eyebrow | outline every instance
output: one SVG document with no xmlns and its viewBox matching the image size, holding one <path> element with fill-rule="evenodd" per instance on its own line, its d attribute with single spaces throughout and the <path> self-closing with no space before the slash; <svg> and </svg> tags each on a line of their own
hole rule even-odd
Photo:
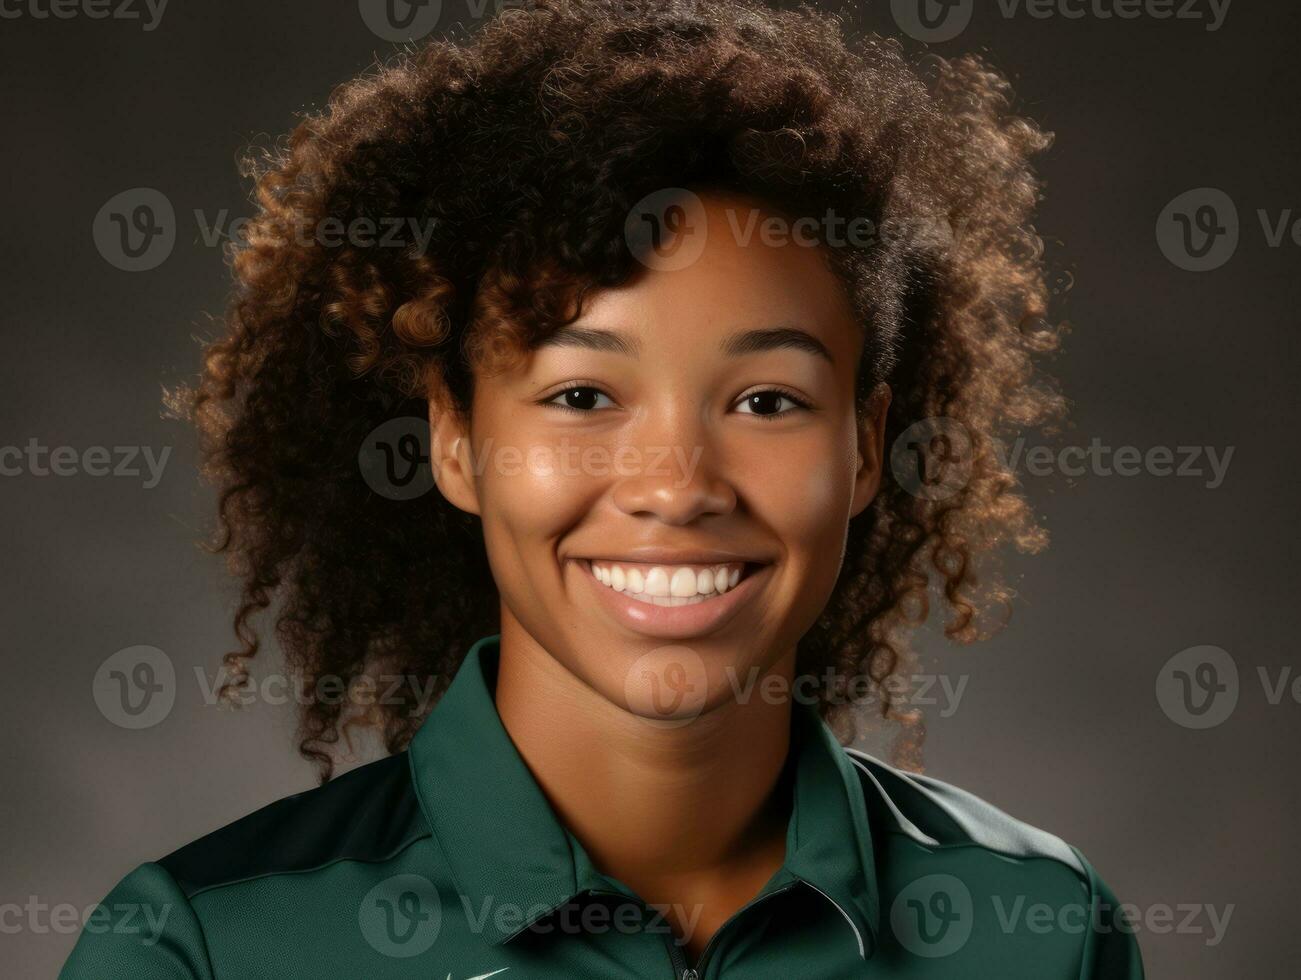
<svg viewBox="0 0 1301 980">
<path fill-rule="evenodd" d="M 561 328 L 539 342 L 536 347 L 578 347 L 599 351 L 623 354 L 635 358 L 639 356 L 641 347 L 639 339 L 619 332 L 568 325 Z"/>
<path fill-rule="evenodd" d="M 834 365 L 834 359 L 828 348 L 813 335 L 800 328 L 788 326 L 747 330 L 727 338 L 720 347 L 726 356 L 739 356 L 783 349 L 799 350 L 824 359 Z M 639 338 L 615 331 L 570 325 L 561 328 L 539 342 L 536 347 L 575 347 L 620 354 L 636 358 L 640 356 L 641 346 Z"/>
<path fill-rule="evenodd" d="M 813 335 L 799 328 L 787 326 L 750 330 L 729 337 L 722 345 L 722 351 L 730 357 L 781 349 L 795 349 L 820 357 L 834 364 L 834 359 L 828 348 Z"/>
</svg>

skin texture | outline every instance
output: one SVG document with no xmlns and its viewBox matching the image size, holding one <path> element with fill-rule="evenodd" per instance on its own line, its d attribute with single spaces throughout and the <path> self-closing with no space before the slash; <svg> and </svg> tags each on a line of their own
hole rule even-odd
<svg viewBox="0 0 1301 980">
<path fill-rule="evenodd" d="M 677 906 L 669 918 L 695 957 L 722 923 L 757 892 L 783 861 L 789 801 L 779 778 L 788 750 L 790 703 L 782 696 L 737 696 L 738 684 L 792 680 L 798 640 L 823 610 L 837 579 L 850 519 L 870 504 L 880 484 L 888 390 L 881 385 L 868 412 L 855 411 L 854 385 L 863 339 L 844 290 L 818 246 L 753 238 L 744 245 L 729 231 L 762 203 L 723 191 L 701 193 L 709 230 L 701 257 L 682 270 L 646 270 L 622 286 L 595 293 L 575 322 L 510 370 L 476 377 L 470 418 L 448 409 L 447 392 L 430 392 L 433 460 L 439 489 L 452 503 L 482 520 L 488 559 L 501 594 L 501 655 L 496 700 L 504 725 L 557 813 L 601 868 L 650 902 Z M 674 636 L 648 635 L 606 609 L 582 558 L 629 558 L 648 548 L 738 556 L 755 562 L 748 594 L 725 622 Z M 793 327 L 816 338 L 830 358 L 794 346 L 730 355 L 723 347 L 740 333 Z M 617 335 L 636 352 L 594 349 L 571 340 L 588 330 Z M 580 387 L 586 391 L 573 409 L 564 393 Z"/>
</svg>

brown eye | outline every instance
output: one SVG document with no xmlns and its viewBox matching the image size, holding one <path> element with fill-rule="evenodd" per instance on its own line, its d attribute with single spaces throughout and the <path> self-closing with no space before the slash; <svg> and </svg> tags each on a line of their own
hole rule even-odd
<svg viewBox="0 0 1301 980">
<path fill-rule="evenodd" d="M 742 414 L 751 414 L 762 417 L 771 418 L 779 417 L 799 408 L 807 407 L 802 401 L 779 389 L 767 389 L 754 392 L 743 397 L 735 409 Z"/>
<path fill-rule="evenodd" d="M 595 388 L 588 386 L 576 386 L 559 392 L 547 399 L 546 403 L 558 407 L 576 411 L 591 411 L 598 408 L 609 407 L 612 403 L 607 395 Z"/>
<path fill-rule="evenodd" d="M 777 392 L 762 392 L 751 395 L 746 399 L 749 410 L 754 414 L 765 415 L 776 414 L 782 410 L 782 402 L 786 399 Z"/>
</svg>

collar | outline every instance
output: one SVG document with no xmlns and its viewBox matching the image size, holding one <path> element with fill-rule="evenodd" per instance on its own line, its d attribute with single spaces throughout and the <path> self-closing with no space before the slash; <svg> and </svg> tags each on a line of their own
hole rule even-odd
<svg viewBox="0 0 1301 980">
<path fill-rule="evenodd" d="M 412 739 L 409 756 L 413 780 L 421 807 L 444 853 L 457 888 L 484 919 L 485 939 L 496 946 L 587 889 L 608 890 L 614 880 L 600 875 L 578 841 L 560 823 L 500 721 L 494 701 L 500 635 L 482 637 L 470 648 L 447 691 Z M 771 881 L 797 879 L 835 906 L 853 931 L 861 956 L 871 955 L 879 929 L 879 905 L 871 836 L 861 782 L 845 752 L 811 706 L 794 705 L 791 750 L 795 767 L 794 803 L 787 834 L 787 860 Z M 524 911 L 519 927 L 505 932 L 493 910 L 503 906 Z"/>
</svg>

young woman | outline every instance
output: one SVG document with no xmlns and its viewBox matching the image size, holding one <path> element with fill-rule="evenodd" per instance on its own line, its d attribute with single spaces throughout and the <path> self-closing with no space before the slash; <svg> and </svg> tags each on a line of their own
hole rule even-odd
<svg viewBox="0 0 1301 980">
<path fill-rule="evenodd" d="M 275 604 L 277 638 L 314 697 L 303 711 L 301 751 L 322 766 L 322 787 L 284 799 L 128 875 L 103 903 L 65 968 L 65 978 L 713 978 L 868 977 L 1129 978 L 1142 976 L 1137 946 L 1115 899 L 1078 850 L 947 784 L 916 774 L 920 725 L 899 699 L 907 629 L 924 619 L 932 590 L 951 608 L 950 636 L 970 640 L 1003 595 L 985 557 L 1004 542 L 1034 550 L 1042 537 L 992 444 L 1004 427 L 1041 423 L 1060 408 L 1032 361 L 1051 345 L 1039 244 L 1028 222 L 1039 188 L 1028 161 L 1049 139 L 1009 111 L 1004 81 L 971 58 L 914 67 L 891 42 L 844 39 L 833 19 L 729 0 L 691 6 L 642 0 L 547 0 L 499 15 L 466 43 L 434 43 L 342 88 L 258 169 L 258 213 L 233 259 L 237 282 L 226 335 L 211 345 L 202 382 L 189 397 L 220 489 L 226 548 L 244 582 L 234 690 L 260 647 L 252 618 Z M 900 724 L 893 766 L 841 747 L 867 708 Z M 331 780 L 334 743 L 370 725 L 392 754 Z M 399 463 L 416 459 L 437 485 L 424 494 Z"/>
</svg>

